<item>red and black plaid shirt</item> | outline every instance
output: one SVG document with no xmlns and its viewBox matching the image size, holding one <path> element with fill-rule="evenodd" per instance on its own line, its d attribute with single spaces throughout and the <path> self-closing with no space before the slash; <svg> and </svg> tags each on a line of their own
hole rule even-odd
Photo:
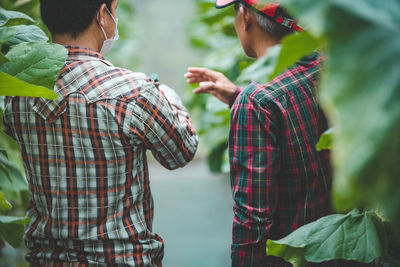
<svg viewBox="0 0 400 267">
<path fill-rule="evenodd" d="M 268 239 L 276 240 L 281 239 L 300 227 L 330 213 L 330 205 L 331 171 L 328 151 L 317 152 L 316 145 L 322 133 L 328 128 L 327 121 L 317 102 L 316 93 L 321 60 L 318 52 L 304 58 L 268 84 L 261 85 L 254 82 L 241 92 L 232 107 L 229 143 L 231 171 L 231 180 L 234 202 L 234 212 L 232 254 L 232 265 L 244 267 L 264 266 L 291 266 L 279 258 L 266 256 L 266 243 Z M 325 266 L 344 266 L 343 263 L 333 262 Z"/>
</svg>

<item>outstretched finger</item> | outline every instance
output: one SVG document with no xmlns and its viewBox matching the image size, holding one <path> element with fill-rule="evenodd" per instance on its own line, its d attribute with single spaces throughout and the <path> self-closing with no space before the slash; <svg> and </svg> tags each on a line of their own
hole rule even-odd
<svg viewBox="0 0 400 267">
<path fill-rule="evenodd" d="M 193 92 L 197 94 L 205 93 L 209 93 L 210 94 L 215 91 L 215 83 L 211 82 L 201 82 L 200 85 L 200 87 L 196 88 Z"/>
<path fill-rule="evenodd" d="M 188 70 L 188 74 L 193 75 L 197 75 L 195 76 L 201 77 L 205 80 L 210 80 L 214 81 L 221 76 L 221 73 L 205 68 L 193 67 L 189 67 Z"/>
<path fill-rule="evenodd" d="M 188 83 L 199 83 L 204 81 L 208 81 L 210 80 L 208 76 L 202 75 L 198 73 L 191 73 L 189 72 L 184 75 L 187 80 Z"/>
<path fill-rule="evenodd" d="M 203 80 L 197 78 L 193 78 L 191 79 L 187 79 L 187 83 L 191 84 L 198 83 L 202 82 Z"/>
</svg>

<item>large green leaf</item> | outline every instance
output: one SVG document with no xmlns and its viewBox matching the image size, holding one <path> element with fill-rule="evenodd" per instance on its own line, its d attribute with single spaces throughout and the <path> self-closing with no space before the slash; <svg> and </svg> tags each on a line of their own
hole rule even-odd
<svg viewBox="0 0 400 267">
<path fill-rule="evenodd" d="M 10 61 L 1 67 L 2 71 L 23 81 L 36 85 L 46 87 L 52 90 L 59 75 L 60 70 L 64 65 L 69 51 L 61 45 L 39 42 L 33 42 L 31 43 L 22 43 L 11 48 L 7 55 Z"/>
<path fill-rule="evenodd" d="M 20 26 L 9 27 L 8 29 L 16 31 L 13 37 L 6 43 L 9 45 L 16 45 L 25 42 L 47 42 L 48 38 L 45 32 L 38 27 L 34 25 L 18 25 Z"/>
<path fill-rule="evenodd" d="M 400 226 L 400 196 L 398 192 L 400 185 L 400 166 L 399 162 L 400 140 L 400 74 L 400 1 L 392 0 L 379 1 L 371 0 L 327 0 L 323 1 L 303 0 L 287 0 L 291 10 L 302 16 L 303 21 L 308 21 L 310 30 L 328 42 L 327 60 L 326 65 L 327 69 L 320 89 L 322 103 L 332 124 L 338 126 L 332 155 L 335 172 L 333 189 L 334 205 L 339 210 L 345 210 L 354 207 L 372 207 L 378 205 L 388 218 L 395 219 Z"/>
<path fill-rule="evenodd" d="M 357 210 L 355 210 L 345 215 L 333 215 L 322 218 L 314 222 L 301 227 L 283 239 L 275 241 L 268 240 L 267 245 L 267 255 L 271 255 L 281 257 L 296 266 L 305 266 L 305 262 L 312 262 L 317 263 L 337 259 L 353 260 L 366 263 L 369 263 L 384 256 L 383 248 L 380 243 L 379 229 L 383 227 L 382 221 L 372 212 L 361 213 Z"/>
<path fill-rule="evenodd" d="M 17 33 L 17 29 L 14 27 L 3 27 L 5 28 L 0 28 L 0 45 L 5 43 L 12 39 Z"/>
<path fill-rule="evenodd" d="M 6 241 L 12 246 L 15 248 L 19 247 L 22 241 L 24 232 L 24 226 L 29 222 L 29 218 L 10 217 L 6 216 L 0 216 L 0 237 Z"/>
<path fill-rule="evenodd" d="M 275 68 L 274 72 L 270 76 L 270 80 L 277 76 L 283 71 L 290 66 L 294 64 L 299 60 L 305 56 L 312 54 L 318 47 L 318 41 L 307 32 L 298 33 L 292 34 L 286 37 L 282 41 L 282 50 L 279 56 L 277 64 L 274 64 Z"/>
<path fill-rule="evenodd" d="M 0 72 L 0 95 L 7 96 L 21 96 L 36 97 L 40 97 L 50 99 L 57 99 L 57 94 L 44 87 L 31 84 L 20 80 L 5 73 Z"/>
<path fill-rule="evenodd" d="M 6 10 L 0 7 L 0 27 L 7 26 L 12 26 L 24 24 L 32 24 L 35 22 L 32 18 L 28 16 L 23 13 L 19 12 Z"/>
</svg>

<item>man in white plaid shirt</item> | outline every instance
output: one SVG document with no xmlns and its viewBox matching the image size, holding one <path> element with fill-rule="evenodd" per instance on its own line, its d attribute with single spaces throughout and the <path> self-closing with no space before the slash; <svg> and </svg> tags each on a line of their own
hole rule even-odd
<svg viewBox="0 0 400 267">
<path fill-rule="evenodd" d="M 52 101 L 38 98 L 16 97 L 7 99 L 4 122 L 7 133 L 19 142 L 32 195 L 27 213 L 31 220 L 26 229 L 25 243 L 30 251 L 26 257 L 32 266 L 160 266 L 163 255 L 163 241 L 158 235 L 152 232 L 153 204 L 149 183 L 146 150 L 151 150 L 156 159 L 169 170 L 185 166 L 193 157 L 197 148 L 198 139 L 187 111 L 174 91 L 141 74 L 115 67 L 102 56 L 117 38 L 117 27 L 116 10 L 119 0 L 41 0 L 41 12 L 43 20 L 53 35 L 53 41 L 66 46 L 69 51 L 69 56 L 55 87 L 59 99 Z"/>
</svg>

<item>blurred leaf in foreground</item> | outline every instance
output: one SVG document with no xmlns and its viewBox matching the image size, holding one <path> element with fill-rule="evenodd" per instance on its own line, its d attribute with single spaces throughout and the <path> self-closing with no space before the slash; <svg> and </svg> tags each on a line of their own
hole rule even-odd
<svg viewBox="0 0 400 267">
<path fill-rule="evenodd" d="M 6 241 L 12 246 L 15 248 L 21 245 L 22 239 L 23 239 L 24 225 L 29 222 L 29 218 L 10 217 L 6 216 L 0 216 L 0 238 L 4 239 Z"/>
<path fill-rule="evenodd" d="M 334 136 L 335 132 L 335 128 L 330 128 L 332 129 L 329 129 L 321 135 L 320 139 L 317 145 L 317 150 L 320 151 L 324 150 L 325 149 L 332 149 Z"/>
<path fill-rule="evenodd" d="M 400 2 L 395 0 L 376 1 L 372 0 L 327 0 L 323 1 L 303 0 L 286 0 L 286 5 L 294 15 L 300 16 L 304 22 L 310 22 L 307 26 L 320 39 L 327 41 L 326 70 L 320 90 L 322 104 L 332 124 L 337 127 L 332 153 L 334 170 L 333 199 L 336 210 L 343 211 L 356 207 L 379 207 L 386 217 L 395 220 L 395 224 L 400 225 L 400 197 L 398 193 L 400 186 L 400 137 L 400 74 Z"/>
<path fill-rule="evenodd" d="M 380 233 L 376 230 L 383 227 L 382 221 L 378 218 L 374 212 L 361 213 L 356 209 L 346 215 L 333 215 L 322 218 L 314 222 L 301 227 L 283 239 L 277 241 L 267 240 L 267 255 L 271 255 L 281 257 L 295 266 L 305 266 L 307 262 L 318 263 L 335 259 L 353 260 L 365 263 L 369 263 L 384 256 L 383 249 L 380 244 Z"/>
</svg>

